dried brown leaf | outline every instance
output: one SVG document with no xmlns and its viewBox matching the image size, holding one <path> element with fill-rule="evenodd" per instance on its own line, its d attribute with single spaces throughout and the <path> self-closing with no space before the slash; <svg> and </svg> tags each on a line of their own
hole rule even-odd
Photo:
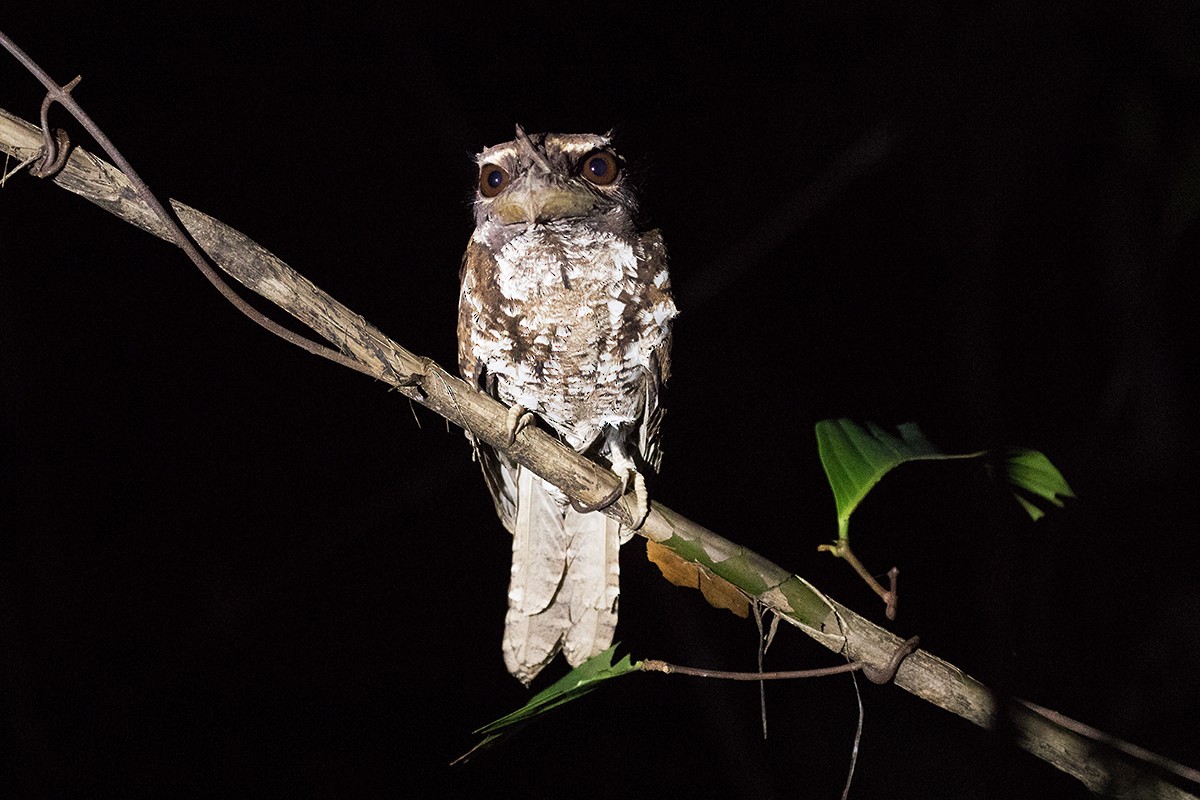
<svg viewBox="0 0 1200 800">
<path fill-rule="evenodd" d="M 714 607 L 728 610 L 741 617 L 746 618 L 749 612 L 749 599 L 740 589 L 701 565 L 685 560 L 668 548 L 653 541 L 647 541 L 647 558 L 658 567 L 665 578 L 673 584 L 685 588 L 698 589 L 707 602 Z"/>
</svg>

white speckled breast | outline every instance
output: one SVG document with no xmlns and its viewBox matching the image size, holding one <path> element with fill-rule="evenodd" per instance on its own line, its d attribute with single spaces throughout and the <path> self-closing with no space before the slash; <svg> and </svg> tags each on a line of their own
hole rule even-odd
<svg viewBox="0 0 1200 800">
<path fill-rule="evenodd" d="M 624 238 L 612 232 L 559 222 L 532 226 L 509 240 L 495 256 L 490 277 L 484 271 L 465 268 L 460 303 L 469 331 L 469 356 L 496 381 L 496 393 L 504 402 L 524 405 L 561 433 L 574 448 L 583 450 L 593 442 L 606 424 L 616 426 L 635 422 L 644 401 L 644 385 L 654 350 L 664 344 L 675 309 L 669 294 L 659 290 L 667 284 L 665 263 L 648 264 L 642 240 Z M 482 241 L 472 241 L 468 257 L 491 259 Z"/>
</svg>

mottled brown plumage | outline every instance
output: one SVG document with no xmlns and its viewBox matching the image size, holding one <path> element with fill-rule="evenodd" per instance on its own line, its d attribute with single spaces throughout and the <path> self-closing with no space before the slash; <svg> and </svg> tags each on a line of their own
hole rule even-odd
<svg viewBox="0 0 1200 800">
<path fill-rule="evenodd" d="M 644 506 L 644 484 L 638 469 L 659 467 L 660 388 L 669 375 L 670 326 L 675 314 L 662 239 L 657 231 L 638 233 L 634 223 L 635 203 L 608 135 L 526 134 L 518 128 L 516 140 L 486 149 L 479 156 L 480 180 L 475 203 L 476 227 L 464 256 L 459 303 L 459 367 L 463 376 L 507 404 L 531 413 L 572 447 L 608 463 L 638 490 Z M 578 513 L 558 490 L 498 452 L 479 445 L 482 466 L 501 521 L 515 537 L 504 647 L 506 666 L 526 684 L 561 650 L 574 665 L 609 646 L 616 623 L 619 545 L 633 533 L 600 512 Z"/>
</svg>

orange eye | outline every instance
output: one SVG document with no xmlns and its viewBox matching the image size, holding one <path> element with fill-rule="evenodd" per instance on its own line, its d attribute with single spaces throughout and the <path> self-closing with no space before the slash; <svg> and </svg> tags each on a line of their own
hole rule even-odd
<svg viewBox="0 0 1200 800">
<path fill-rule="evenodd" d="M 581 163 L 581 175 L 590 182 L 599 186 L 606 186 L 612 184 L 616 179 L 620 171 L 618 162 L 614 154 L 605 150 L 597 150 L 585 157 Z"/>
<path fill-rule="evenodd" d="M 499 194 L 509 183 L 510 177 L 506 170 L 494 164 L 484 164 L 480 170 L 478 189 L 484 197 L 492 198 Z"/>
</svg>

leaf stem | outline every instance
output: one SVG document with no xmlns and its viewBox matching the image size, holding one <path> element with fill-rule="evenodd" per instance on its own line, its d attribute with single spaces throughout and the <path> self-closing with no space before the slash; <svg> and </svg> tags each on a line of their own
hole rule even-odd
<svg viewBox="0 0 1200 800">
<path fill-rule="evenodd" d="M 819 545 L 817 551 L 828 552 L 837 557 L 844 559 L 879 597 L 884 601 L 886 606 L 885 614 L 888 620 L 895 620 L 898 597 L 897 584 L 899 570 L 894 565 L 887 573 L 889 578 L 890 588 L 886 590 L 881 584 L 865 567 L 854 554 L 847 539 L 839 538 L 836 543 Z"/>
</svg>

